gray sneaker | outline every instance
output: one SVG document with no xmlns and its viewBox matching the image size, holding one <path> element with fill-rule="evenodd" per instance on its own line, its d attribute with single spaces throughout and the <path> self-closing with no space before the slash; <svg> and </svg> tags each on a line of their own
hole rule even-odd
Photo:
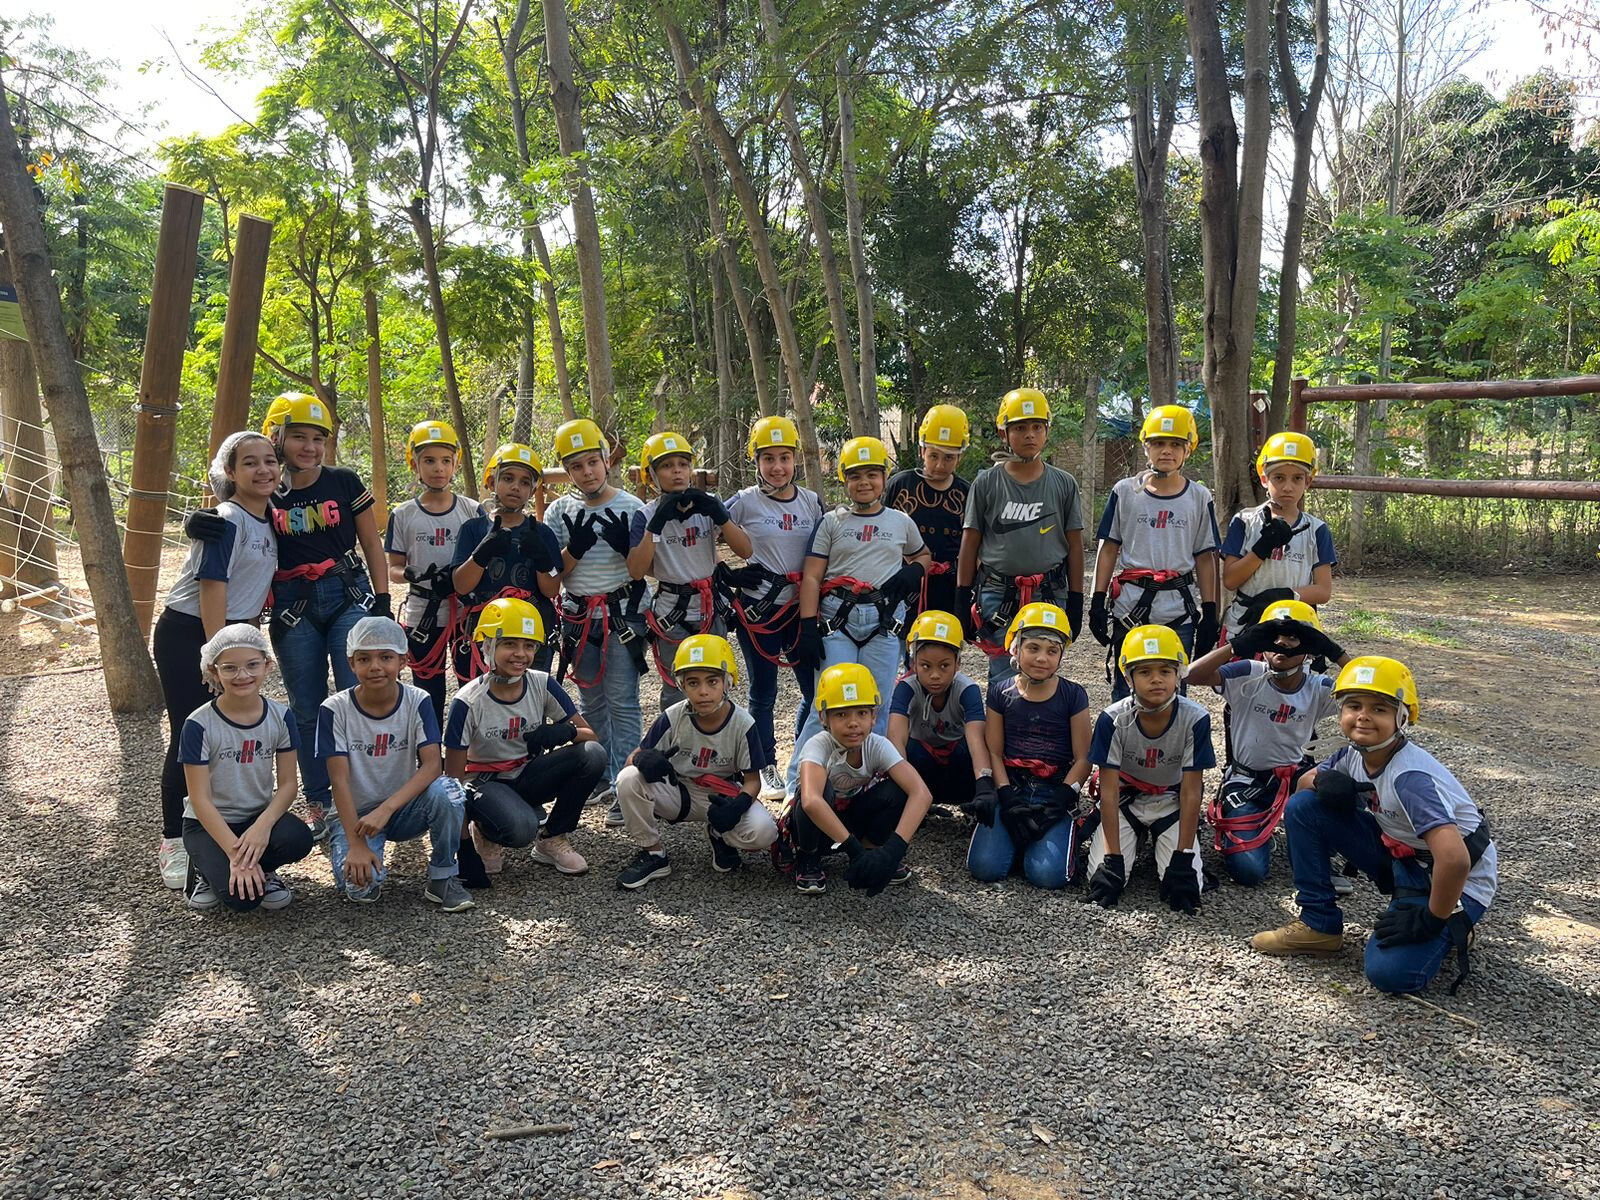
<svg viewBox="0 0 1600 1200">
<path fill-rule="evenodd" d="M 619 800 L 613 795 L 610 805 L 605 815 L 604 822 L 607 827 L 617 828 L 625 825 L 625 816 L 621 808 Z"/>
<path fill-rule="evenodd" d="M 287 906 L 292 902 L 293 894 L 291 890 L 279 880 L 277 875 L 268 873 L 260 907 L 270 911 L 279 910 Z"/>
<path fill-rule="evenodd" d="M 761 788 L 759 799 L 764 800 L 779 800 L 785 798 L 787 785 L 785 775 L 774 765 L 769 765 L 760 771 Z"/>
<path fill-rule="evenodd" d="M 208 880 L 191 865 L 188 871 L 186 895 L 188 907 L 198 911 L 210 910 L 219 904 L 220 898 L 212 888 Z"/>
<path fill-rule="evenodd" d="M 430 880 L 424 891 L 424 898 L 428 901 L 439 905 L 444 913 L 452 913 L 475 908 L 475 903 L 457 876 L 447 878 Z"/>
<path fill-rule="evenodd" d="M 1348 897 L 1354 894 L 1355 888 L 1355 881 L 1350 877 L 1341 873 L 1334 873 L 1331 878 L 1332 888 L 1337 897 Z"/>
</svg>

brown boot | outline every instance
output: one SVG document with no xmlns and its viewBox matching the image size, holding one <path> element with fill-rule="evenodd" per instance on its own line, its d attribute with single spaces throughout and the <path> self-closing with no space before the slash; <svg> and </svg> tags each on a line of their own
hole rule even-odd
<svg viewBox="0 0 1600 1200">
<path fill-rule="evenodd" d="M 1339 954 L 1344 946 L 1342 933 L 1324 933 L 1314 930 L 1297 918 L 1281 928 L 1256 934 L 1251 940 L 1251 945 L 1257 952 L 1272 956 L 1306 956 L 1325 957 Z"/>
</svg>

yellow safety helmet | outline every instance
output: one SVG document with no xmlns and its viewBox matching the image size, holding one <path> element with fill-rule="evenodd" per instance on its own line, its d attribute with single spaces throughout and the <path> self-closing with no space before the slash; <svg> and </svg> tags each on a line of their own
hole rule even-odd
<svg viewBox="0 0 1600 1200">
<path fill-rule="evenodd" d="M 840 453 L 837 470 L 837 479 L 845 483 L 847 471 L 865 467 L 876 467 L 887 471 L 889 461 L 887 448 L 879 438 L 868 436 L 854 437 L 846 442 Z"/>
<path fill-rule="evenodd" d="M 1256 461 L 1257 474 L 1264 478 L 1269 468 L 1277 463 L 1295 463 L 1305 467 L 1313 478 L 1316 473 L 1316 446 L 1306 434 L 1297 432 L 1279 432 L 1269 437 L 1258 454 Z"/>
<path fill-rule="evenodd" d="M 1072 637 L 1069 618 L 1062 608 L 1052 603 L 1044 602 L 1033 602 L 1024 606 L 1014 617 L 1007 630 L 1004 643 L 1006 650 L 1010 650 L 1016 638 L 1027 631 L 1040 630 L 1059 635 L 1068 646 L 1072 643 Z"/>
<path fill-rule="evenodd" d="M 553 441 L 557 460 L 564 461 L 571 456 L 597 450 L 603 455 L 609 454 L 609 445 L 598 425 L 588 418 L 578 418 L 564 423 L 558 427 Z"/>
<path fill-rule="evenodd" d="M 825 669 L 818 680 L 815 701 L 816 708 L 821 714 L 834 709 L 869 706 L 875 707 L 881 703 L 881 696 L 877 683 L 869 669 L 859 663 L 840 663 Z"/>
<path fill-rule="evenodd" d="M 1272 602 L 1264 610 L 1256 623 L 1263 624 L 1281 621 L 1294 621 L 1308 625 L 1320 631 L 1323 628 L 1316 610 L 1303 601 L 1295 599 Z"/>
<path fill-rule="evenodd" d="M 954 405 L 939 404 L 932 407 L 924 417 L 918 429 L 919 445 L 934 447 L 959 453 L 964 451 L 969 443 L 969 423 L 965 412 Z"/>
<path fill-rule="evenodd" d="M 930 609 L 921 613 L 912 624 L 906 638 L 908 650 L 914 654 L 919 644 L 940 644 L 950 647 L 959 653 L 963 645 L 963 629 L 959 618 L 947 611 Z"/>
<path fill-rule="evenodd" d="M 800 448 L 798 428 L 792 419 L 784 416 L 765 416 L 754 422 L 750 431 L 747 452 L 750 459 L 755 460 L 763 449 L 787 448 L 797 452 Z"/>
<path fill-rule="evenodd" d="M 1333 689 L 1335 699 L 1352 692 L 1375 694 L 1397 702 L 1410 722 L 1415 723 L 1420 719 L 1419 697 L 1412 671 L 1401 662 L 1389 657 L 1368 655 L 1352 659 L 1340 671 Z"/>
<path fill-rule="evenodd" d="M 653 481 L 652 466 L 656 460 L 676 454 L 686 455 L 692 464 L 695 457 L 694 452 L 687 438 L 680 434 L 668 431 L 650 435 L 645 441 L 641 451 L 640 467 L 645 476 Z"/>
<path fill-rule="evenodd" d="M 1147 662 L 1170 662 L 1176 665 L 1181 673 L 1189 662 L 1189 657 L 1176 632 L 1167 626 L 1148 624 L 1131 629 L 1122 642 L 1118 659 L 1118 671 L 1126 676 L 1134 666 Z"/>
<path fill-rule="evenodd" d="M 405 461 L 408 469 L 415 470 L 415 454 L 427 446 L 443 446 L 458 454 L 460 449 L 460 442 L 455 430 L 449 423 L 441 421 L 425 421 L 414 425 L 408 436 L 405 451 Z"/>
<path fill-rule="evenodd" d="M 1002 398 L 996 417 L 996 427 L 1003 433 L 1010 423 L 1039 419 L 1050 423 L 1051 417 L 1049 403 L 1043 392 L 1030 386 L 1011 390 Z"/>
<path fill-rule="evenodd" d="M 721 670 L 729 683 L 738 684 L 738 672 L 732 648 L 725 638 L 714 634 L 696 634 L 682 640 L 675 653 L 673 663 L 673 674 L 675 678 L 689 669 Z"/>
<path fill-rule="evenodd" d="M 280 432 L 289 425 L 306 425 L 321 429 L 330 436 L 333 432 L 332 417 L 327 407 L 320 399 L 308 394 L 296 392 L 282 393 L 271 402 L 263 423 L 262 434 L 270 440 L 276 441 Z"/>
<path fill-rule="evenodd" d="M 537 608 L 529 601 L 512 597 L 501 597 L 488 602 L 481 612 L 472 637 L 475 642 L 505 637 L 526 639 L 541 643 L 545 642 L 545 630 L 542 618 Z"/>
<path fill-rule="evenodd" d="M 1141 443 L 1158 438 L 1185 439 L 1191 452 L 1197 447 L 1199 439 L 1198 428 L 1191 411 L 1179 405 L 1160 405 L 1151 410 L 1142 423 L 1140 438 Z"/>
<path fill-rule="evenodd" d="M 520 465 L 526 467 L 533 475 L 536 484 L 542 476 L 542 464 L 535 451 L 529 445 L 518 443 L 508 443 L 500 446 L 490 457 L 485 465 L 482 476 L 482 490 L 490 490 L 496 473 L 501 467 L 509 465 Z"/>
</svg>

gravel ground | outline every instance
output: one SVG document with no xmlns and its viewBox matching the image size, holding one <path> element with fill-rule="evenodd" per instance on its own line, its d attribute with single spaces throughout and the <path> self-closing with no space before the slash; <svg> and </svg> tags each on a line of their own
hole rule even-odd
<svg viewBox="0 0 1600 1200">
<path fill-rule="evenodd" d="M 1354 935 L 1338 959 L 1284 962 L 1252 955 L 1245 939 L 1292 914 L 1282 862 L 1263 889 L 1222 888 L 1193 920 L 1160 907 L 1145 863 L 1115 913 L 1022 884 L 975 885 L 962 868 L 966 830 L 955 818 L 934 818 L 912 848 L 918 882 L 874 900 L 843 890 L 800 898 L 753 860 L 735 877 L 714 876 L 695 830 L 673 835 L 675 875 L 630 895 L 612 885 L 630 849 L 591 809 L 575 841 L 594 866 L 587 878 L 562 879 L 517 855 L 475 912 L 447 917 L 423 904 L 421 851 L 402 848 L 396 885 L 375 910 L 336 904 L 320 855 L 286 872 L 298 901 L 276 915 L 191 914 L 154 874 L 158 720 L 109 718 L 98 673 L 0 681 L 5 862 L 0 980 L 0 1196 L 316 1196 L 1005 1197 L 1568 1197 L 1600 1195 L 1597 857 L 1571 821 L 1596 812 L 1580 774 L 1565 689 L 1593 694 L 1595 587 L 1500 580 L 1431 582 L 1343 581 L 1331 616 L 1370 629 L 1363 612 L 1384 611 L 1389 623 L 1346 644 L 1406 655 L 1421 679 L 1426 724 L 1417 739 L 1444 757 L 1496 819 L 1503 890 L 1480 934 L 1473 978 L 1455 998 L 1436 987 L 1429 999 L 1458 1017 L 1372 992 L 1362 977 L 1359 938 L 1381 903 L 1364 883 L 1349 908 Z M 571 1133 L 497 1142 L 485 1130 L 541 1121 L 572 1124 Z M 1070 653 L 1069 668 L 1103 702 L 1098 656 L 1088 643 Z"/>
</svg>

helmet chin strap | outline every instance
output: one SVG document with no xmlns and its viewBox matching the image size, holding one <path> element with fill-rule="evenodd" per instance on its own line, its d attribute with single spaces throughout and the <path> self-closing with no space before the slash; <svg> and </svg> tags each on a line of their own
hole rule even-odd
<svg viewBox="0 0 1600 1200">
<path fill-rule="evenodd" d="M 770 497 L 795 485 L 792 475 L 788 482 L 780 486 L 774 486 L 768 483 L 757 468 L 757 486 L 761 494 Z"/>
</svg>

